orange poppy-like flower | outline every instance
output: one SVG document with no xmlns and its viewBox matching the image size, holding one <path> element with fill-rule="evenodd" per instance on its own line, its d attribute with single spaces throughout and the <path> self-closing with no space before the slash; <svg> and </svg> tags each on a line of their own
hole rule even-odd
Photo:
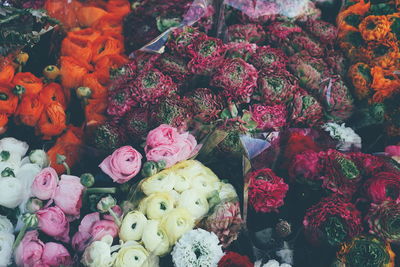
<svg viewBox="0 0 400 267">
<path fill-rule="evenodd" d="M 107 86 L 106 84 L 102 84 L 97 75 L 95 74 L 97 73 L 92 73 L 90 74 L 85 76 L 83 82 L 83 86 L 88 87 L 91 89 L 91 98 L 95 98 L 93 99 L 99 98 L 103 98 L 107 97 Z"/>
<path fill-rule="evenodd" d="M 7 114 L 3 113 L 0 113 L 0 134 L 1 134 L 5 133 L 7 129 L 8 119 Z"/>
<path fill-rule="evenodd" d="M 5 65 L 4 67 L 0 68 L 0 83 L 10 83 L 13 79 L 15 72 L 15 71 L 14 67 L 10 64 L 11 65 Z"/>
<path fill-rule="evenodd" d="M 357 30 L 358 26 L 365 14 L 369 11 L 370 7 L 370 1 L 367 3 L 363 0 L 343 10 L 338 14 L 337 19 L 337 24 L 340 32 L 341 31 L 353 31 Z"/>
<path fill-rule="evenodd" d="M 82 138 L 83 134 L 82 130 L 76 127 L 69 126 L 66 132 L 61 136 L 57 140 L 54 146 L 47 152 L 50 162 L 50 166 L 55 169 L 58 174 L 61 175 L 66 171 L 64 166 L 61 164 L 57 164 L 57 154 L 62 155 L 66 157 L 66 162 L 69 167 L 74 167 L 73 166 L 79 159 L 80 151 L 80 147 L 82 144 Z"/>
<path fill-rule="evenodd" d="M 77 38 L 87 40 L 91 42 L 92 42 L 102 35 L 101 34 L 100 32 L 95 30 L 92 28 L 87 28 L 85 29 L 78 30 L 74 31 L 71 31 L 67 33 L 67 38 Z"/>
<path fill-rule="evenodd" d="M 389 40 L 384 43 L 376 44 L 371 45 L 368 50 L 365 54 L 370 54 L 371 60 L 370 59 L 371 64 L 375 66 L 379 66 L 385 69 L 400 70 L 400 54 L 399 47 L 396 42 L 392 40 Z"/>
<path fill-rule="evenodd" d="M 20 103 L 16 112 L 17 117 L 16 118 L 17 121 L 32 127 L 36 125 L 39 119 L 40 118 L 44 108 L 44 106 L 40 101 L 37 96 L 25 96 Z"/>
<path fill-rule="evenodd" d="M 67 28 L 72 28 L 77 26 L 78 25 L 78 21 L 76 15 L 76 11 L 80 9 L 82 5 L 79 1 L 73 0 L 72 1 L 68 0 L 46 0 L 44 7 L 47 11 L 49 15 L 50 16 L 57 19 Z"/>
<path fill-rule="evenodd" d="M 371 92 L 370 86 L 372 82 L 371 68 L 367 64 L 360 62 L 351 66 L 349 70 L 349 77 L 355 89 L 355 92 L 358 98 L 361 99 L 365 98 L 369 96 Z"/>
<path fill-rule="evenodd" d="M 31 73 L 29 72 L 19 72 L 14 76 L 13 83 L 15 85 L 19 85 L 24 87 L 25 89 L 25 95 L 33 95 L 37 94 L 42 90 L 43 86 L 42 80 Z"/>
<path fill-rule="evenodd" d="M 106 12 L 106 11 L 100 8 L 92 6 L 81 7 L 77 12 L 77 16 L 79 23 L 81 26 L 90 27 L 95 23 L 103 16 L 109 13 Z"/>
<path fill-rule="evenodd" d="M 64 56 L 69 56 L 73 57 L 79 61 L 83 61 L 85 63 L 89 63 L 91 60 L 92 56 L 91 41 L 81 36 L 77 37 L 69 37 L 65 38 L 62 42 L 61 53 Z"/>
<path fill-rule="evenodd" d="M 63 106 L 64 110 L 66 109 L 67 105 L 64 93 L 62 87 L 57 83 L 49 83 L 49 84 L 45 86 L 39 95 L 39 99 L 46 107 L 54 102 L 58 102 L 59 103 Z"/>
<path fill-rule="evenodd" d="M 66 115 L 64 109 L 60 103 L 54 102 L 45 108 L 45 109 L 41 116 L 37 125 L 37 133 L 43 135 L 43 139 L 49 139 L 53 136 L 56 136 L 62 133 L 66 128 Z"/>
<path fill-rule="evenodd" d="M 60 60 L 61 64 L 60 72 L 61 76 L 62 82 L 63 87 L 67 89 L 74 88 L 81 86 L 84 77 L 89 71 L 90 70 L 79 61 L 72 57 L 65 56 L 61 56 Z M 67 98 L 68 100 L 68 96 L 67 94 Z"/>
<path fill-rule="evenodd" d="M 109 80 L 110 76 L 110 71 L 121 67 L 129 62 L 129 61 L 125 56 L 118 54 L 115 54 L 111 55 L 105 56 L 98 60 L 95 67 L 97 74 L 98 72 L 98 77 L 102 77 L 100 78 L 103 79 Z"/>
<path fill-rule="evenodd" d="M 110 13 L 117 15 L 122 18 L 129 13 L 131 9 L 130 6 L 130 2 L 127 0 L 109 0 L 108 2 L 107 0 L 106 10 Z"/>
<path fill-rule="evenodd" d="M 389 20 L 387 16 L 379 16 L 371 15 L 365 18 L 364 18 L 362 22 L 360 23 L 359 28 L 361 34 L 364 40 L 369 41 L 379 41 L 385 39 L 387 35 L 390 31 L 391 22 Z"/>
<path fill-rule="evenodd" d="M 85 107 L 85 112 L 86 124 L 87 126 L 91 126 L 98 125 L 104 122 L 106 119 L 105 115 L 104 115 L 107 108 L 108 102 L 106 98 L 102 98 L 104 99 L 89 99 L 87 104 Z"/>
<path fill-rule="evenodd" d="M 108 35 L 100 37 L 96 40 L 95 40 L 92 47 L 93 51 L 93 62 L 96 62 L 101 58 L 105 56 L 115 54 L 119 54 L 123 52 L 123 43 L 122 41 L 115 38 L 115 37 L 111 35 Z"/>
<path fill-rule="evenodd" d="M 106 15 L 105 15 L 100 19 L 93 25 L 93 28 L 104 33 L 109 33 L 122 34 L 122 19 L 123 17 L 117 14 L 108 14 Z"/>
<path fill-rule="evenodd" d="M 5 113 L 10 115 L 14 113 L 16 110 L 18 103 L 18 97 L 12 93 L 12 89 L 13 87 L 11 84 L 7 83 L 0 83 L 0 113 Z"/>
<path fill-rule="evenodd" d="M 400 91 L 400 76 L 392 70 L 385 70 L 378 66 L 376 66 L 371 69 L 371 74 L 373 78 L 373 83 L 372 81 L 371 87 L 374 89 L 375 93 L 373 97 L 373 102 L 381 102 L 389 97 L 394 93 Z"/>
</svg>

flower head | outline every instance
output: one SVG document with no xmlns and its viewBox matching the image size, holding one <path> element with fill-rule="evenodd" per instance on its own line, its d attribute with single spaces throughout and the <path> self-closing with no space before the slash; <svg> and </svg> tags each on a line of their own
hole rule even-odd
<svg viewBox="0 0 400 267">
<path fill-rule="evenodd" d="M 100 126 L 96 129 L 94 141 L 96 147 L 103 150 L 108 151 L 113 151 L 120 147 L 122 145 L 123 145 L 126 139 L 126 136 L 122 130 L 118 127 L 116 123 L 110 122 L 106 122 L 106 123 Z"/>
<path fill-rule="evenodd" d="M 371 204 L 371 207 L 367 215 L 367 220 L 370 228 L 369 233 L 376 235 L 389 242 L 400 242 L 400 228 L 398 222 L 400 219 L 400 203 L 394 201 L 388 200 L 390 201 L 385 201 L 379 204 Z"/>
<path fill-rule="evenodd" d="M 303 126 L 307 126 L 312 127 L 321 124 L 323 114 L 323 110 L 320 104 L 314 97 L 303 91 L 299 91 L 299 92 L 295 94 L 292 104 L 291 117 L 292 122 L 296 125 Z"/>
<path fill-rule="evenodd" d="M 259 43 L 263 41 L 265 34 L 265 33 L 261 25 L 253 24 L 236 24 L 228 27 L 227 32 L 227 36 L 229 41 L 232 42 L 240 42 Z"/>
<path fill-rule="evenodd" d="M 282 50 L 277 48 L 273 48 L 269 46 L 262 46 L 257 48 L 256 53 L 253 53 L 251 58 L 250 59 L 250 63 L 254 65 L 257 69 L 270 68 L 285 68 L 288 60 L 287 56 L 286 56 Z"/>
<path fill-rule="evenodd" d="M 367 196 L 371 199 L 374 204 L 379 204 L 387 200 L 394 200 L 392 201 L 400 200 L 400 174 L 395 172 L 379 172 L 372 177 L 367 180 L 364 186 L 366 191 Z"/>
<path fill-rule="evenodd" d="M 286 125 L 286 119 L 287 115 L 286 106 L 284 105 L 265 106 L 256 104 L 252 106 L 251 112 L 252 114 L 252 120 L 258 123 L 257 129 L 264 131 L 271 130 L 278 131 Z"/>
<path fill-rule="evenodd" d="M 228 252 L 228 253 L 224 255 L 218 263 L 218 267 L 253 267 L 254 265 L 247 256 L 244 256 L 234 252 Z"/>
</svg>

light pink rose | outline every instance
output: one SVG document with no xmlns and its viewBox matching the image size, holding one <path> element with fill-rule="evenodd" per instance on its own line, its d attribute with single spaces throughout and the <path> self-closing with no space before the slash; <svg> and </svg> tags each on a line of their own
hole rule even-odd
<svg viewBox="0 0 400 267">
<path fill-rule="evenodd" d="M 385 149 L 385 153 L 389 155 L 391 157 L 400 156 L 400 144 L 399 146 L 395 145 L 390 145 L 392 146 L 387 146 Z"/>
<path fill-rule="evenodd" d="M 44 248 L 44 243 L 38 239 L 38 231 L 29 231 L 25 233 L 25 235 L 18 246 L 15 252 L 15 261 L 18 266 L 29 267 L 36 265 L 41 263 L 41 260 Z"/>
<path fill-rule="evenodd" d="M 122 217 L 123 213 L 123 212 L 120 206 L 117 205 L 111 208 L 118 217 Z M 103 218 L 107 220 L 114 221 L 114 217 L 112 215 L 108 214 L 104 214 L 103 217 Z"/>
<path fill-rule="evenodd" d="M 57 243 L 51 242 L 45 244 L 44 249 L 42 256 L 42 260 L 43 264 L 49 266 L 53 267 L 64 266 L 68 266 L 72 265 L 72 260 L 70 255 L 67 249 L 62 245 Z"/>
<path fill-rule="evenodd" d="M 147 154 L 147 150 L 163 145 L 170 145 L 174 143 L 175 143 L 175 141 L 179 136 L 177 129 L 169 125 L 163 124 L 162 124 L 148 133 L 146 140 L 146 145 L 145 149 Z"/>
<path fill-rule="evenodd" d="M 94 223 L 100 221 L 100 216 L 99 212 L 96 212 L 88 214 L 87 215 L 83 217 L 78 228 L 78 232 L 75 233 L 72 239 L 72 246 L 75 250 L 80 251 L 84 251 L 87 246 L 93 241 L 93 238 L 91 234 L 92 226 L 93 228 Z"/>
<path fill-rule="evenodd" d="M 95 222 L 100 221 L 100 213 L 98 212 L 92 212 L 94 213 L 87 214 L 87 215 L 83 217 L 78 228 L 79 232 L 90 232 Z"/>
<path fill-rule="evenodd" d="M 178 162 L 179 160 L 180 147 L 179 147 L 175 145 L 164 145 L 153 148 L 146 153 L 146 157 L 148 161 L 153 161 L 157 162 L 163 160 L 164 160 L 166 164 L 166 168 L 172 166 Z"/>
<path fill-rule="evenodd" d="M 79 217 L 82 204 L 82 198 L 85 187 L 80 183 L 80 178 L 73 176 L 66 175 L 62 175 L 59 183 L 56 189 L 54 196 L 54 201 L 57 206 L 67 215 L 74 217 Z"/>
<path fill-rule="evenodd" d="M 58 183 L 58 176 L 56 172 L 53 168 L 49 167 L 48 168 L 44 168 L 35 178 L 31 187 L 32 195 L 42 200 L 47 200 L 51 198 L 52 198 Z"/>
<path fill-rule="evenodd" d="M 128 181 L 138 174 L 141 168 L 141 164 L 142 156 L 139 152 L 130 146 L 124 146 L 114 151 L 111 155 L 104 159 L 102 163 L 99 166 L 103 172 L 110 176 L 114 182 L 120 183 L 124 183 Z"/>
<path fill-rule="evenodd" d="M 111 235 L 114 239 L 118 234 L 119 229 L 118 227 L 115 223 L 114 221 L 106 220 L 102 220 L 95 222 L 91 230 L 91 237 L 92 235 L 94 241 L 96 241 L 101 240 L 104 236 L 109 235 Z"/>
<path fill-rule="evenodd" d="M 37 211 L 36 214 L 38 218 L 39 224 L 39 229 L 46 234 L 53 237 L 57 240 L 64 242 L 69 242 L 70 239 L 69 234 L 69 223 L 63 211 L 59 207 L 55 206 Z"/>
</svg>

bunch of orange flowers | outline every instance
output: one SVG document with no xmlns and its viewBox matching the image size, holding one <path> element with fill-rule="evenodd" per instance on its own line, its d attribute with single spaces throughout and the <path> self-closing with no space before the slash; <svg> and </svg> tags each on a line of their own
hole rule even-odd
<svg viewBox="0 0 400 267">
<path fill-rule="evenodd" d="M 354 87 L 356 96 L 360 99 L 367 99 L 372 103 L 382 102 L 395 94 L 400 92 L 400 54 L 399 46 L 400 36 L 400 13 L 398 1 L 387 1 L 384 3 L 370 3 L 373 1 L 361 0 L 346 0 L 344 9 L 339 14 L 337 18 L 337 22 L 339 30 L 340 46 L 346 52 L 352 63 L 349 72 L 349 77 Z"/>
</svg>

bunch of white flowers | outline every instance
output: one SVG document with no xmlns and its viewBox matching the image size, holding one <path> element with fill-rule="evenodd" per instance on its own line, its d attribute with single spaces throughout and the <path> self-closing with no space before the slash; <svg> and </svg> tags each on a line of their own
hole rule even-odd
<svg viewBox="0 0 400 267">
<path fill-rule="evenodd" d="M 14 228 L 12 224 L 8 219 L 7 217 L 3 216 L 0 215 L 0 267 L 4 267 L 9 265 L 13 250 L 12 249 L 15 237 L 13 234 Z"/>
<path fill-rule="evenodd" d="M 344 123 L 340 125 L 336 123 L 330 122 L 323 125 L 322 128 L 329 133 L 331 137 L 339 142 L 337 145 L 337 149 L 342 151 L 344 152 L 348 151 L 353 147 L 359 149 L 361 149 L 361 141 L 362 143 L 361 137 L 357 134 L 356 134 L 352 128 L 348 127 L 346 127 Z"/>
</svg>

